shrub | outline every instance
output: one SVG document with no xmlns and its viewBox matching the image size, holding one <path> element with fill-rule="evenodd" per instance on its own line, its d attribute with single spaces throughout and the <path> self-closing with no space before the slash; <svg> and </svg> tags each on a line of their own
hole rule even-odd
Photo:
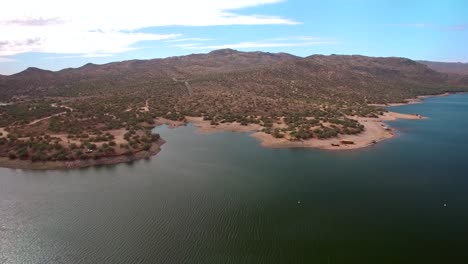
<svg viewBox="0 0 468 264">
<path fill-rule="evenodd" d="M 150 150 L 151 146 L 151 144 L 149 143 L 145 143 L 143 149 L 143 150 L 148 151 Z"/>
<path fill-rule="evenodd" d="M 282 138 L 285 136 L 281 133 L 279 128 L 275 128 L 272 134 L 273 136 L 273 137 L 278 138 Z"/>
<path fill-rule="evenodd" d="M 16 153 L 12 151 L 10 151 L 8 155 L 9 158 L 12 159 L 16 159 L 17 157 Z"/>
</svg>

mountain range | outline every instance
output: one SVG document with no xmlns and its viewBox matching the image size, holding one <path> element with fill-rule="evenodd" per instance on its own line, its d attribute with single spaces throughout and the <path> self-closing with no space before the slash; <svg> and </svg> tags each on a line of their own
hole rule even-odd
<svg viewBox="0 0 468 264">
<path fill-rule="evenodd" d="M 354 95 L 353 99 L 376 103 L 400 101 L 406 98 L 446 91 L 457 91 L 462 87 L 468 86 L 468 65 L 457 63 L 440 63 L 423 61 L 419 62 L 397 57 L 382 58 L 353 55 L 332 55 L 328 56 L 314 55 L 303 58 L 284 53 L 242 52 L 229 49 L 223 49 L 204 54 L 195 54 L 186 56 L 147 60 L 132 60 L 101 65 L 87 64 L 79 68 L 70 68 L 55 72 L 33 68 L 29 68 L 22 72 L 0 78 L 0 95 L 4 98 L 15 96 L 65 96 L 92 95 L 104 91 L 108 92 L 131 89 L 138 90 L 138 86 L 148 87 L 157 83 L 177 82 L 173 79 L 188 80 L 195 94 L 201 94 L 213 91 L 241 91 L 271 96 L 293 92 L 299 96 L 306 95 L 340 97 Z"/>
</svg>

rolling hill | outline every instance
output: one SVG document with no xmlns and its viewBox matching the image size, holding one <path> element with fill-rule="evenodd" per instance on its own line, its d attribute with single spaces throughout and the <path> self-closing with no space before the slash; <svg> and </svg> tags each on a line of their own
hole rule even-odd
<svg viewBox="0 0 468 264">
<path fill-rule="evenodd" d="M 56 72 L 33 68 L 8 76 L 0 76 L 0 101 L 10 104 L 0 106 L 0 127 L 3 132 L 0 136 L 0 155 L 45 160 L 64 160 L 86 159 L 135 153 L 151 148 L 149 128 L 162 119 L 185 123 L 186 117 L 198 117 L 210 122 L 214 126 L 224 123 L 256 124 L 266 133 L 294 140 L 316 138 L 320 139 L 361 133 L 365 128 L 354 117 L 376 118 L 386 110 L 372 105 L 403 102 L 407 99 L 422 95 L 468 91 L 468 77 L 456 73 L 436 71 L 429 66 L 406 58 L 388 57 L 370 57 L 355 55 L 314 55 L 303 58 L 284 53 L 246 52 L 224 49 L 207 53 L 161 59 L 124 61 L 101 65 L 87 64 L 79 68 L 64 69 Z M 100 153 L 91 155 L 82 151 L 98 146 Z"/>
</svg>

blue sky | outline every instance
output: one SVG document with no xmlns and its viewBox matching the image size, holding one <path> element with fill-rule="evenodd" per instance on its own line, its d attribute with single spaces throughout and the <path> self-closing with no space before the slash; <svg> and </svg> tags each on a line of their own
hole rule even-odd
<svg viewBox="0 0 468 264">
<path fill-rule="evenodd" d="M 343 0 L 339 1 L 261 0 L 201 0 L 197 1 L 181 0 L 162 1 L 137 0 L 129 1 L 117 0 L 113 2 L 101 3 L 92 0 L 70 1 L 60 4 L 53 0 L 18 0 L 2 5 L 0 16 L 0 74 L 12 74 L 23 70 L 28 67 L 36 67 L 54 70 L 70 67 L 78 67 L 89 62 L 100 64 L 119 60 L 158 58 L 196 53 L 202 53 L 221 48 L 231 48 L 246 51 L 286 52 L 301 56 L 316 54 L 359 54 L 373 56 L 394 56 L 441 61 L 455 61 L 468 62 L 468 1 L 413 1 Z"/>
</svg>

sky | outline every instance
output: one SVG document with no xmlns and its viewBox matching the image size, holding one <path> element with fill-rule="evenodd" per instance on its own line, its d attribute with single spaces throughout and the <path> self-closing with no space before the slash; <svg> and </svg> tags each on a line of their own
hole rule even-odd
<svg viewBox="0 0 468 264">
<path fill-rule="evenodd" d="M 215 49 L 230 48 L 243 51 L 285 52 L 300 56 L 308 56 L 314 54 L 357 54 L 382 57 L 391 56 L 406 57 L 411 59 L 456 62 L 468 62 L 468 1 L 464 0 L 387 0 L 329 0 L 325 1 L 301 0 L 139 0 L 126 1 L 120 0 L 107 1 L 85 0 L 4 0 L 0 9 L 0 74 L 7 75 L 19 72 L 29 67 L 56 70 L 71 67 L 78 67 L 90 62 L 98 64 L 133 59 L 149 59 L 208 52 Z"/>
</svg>

